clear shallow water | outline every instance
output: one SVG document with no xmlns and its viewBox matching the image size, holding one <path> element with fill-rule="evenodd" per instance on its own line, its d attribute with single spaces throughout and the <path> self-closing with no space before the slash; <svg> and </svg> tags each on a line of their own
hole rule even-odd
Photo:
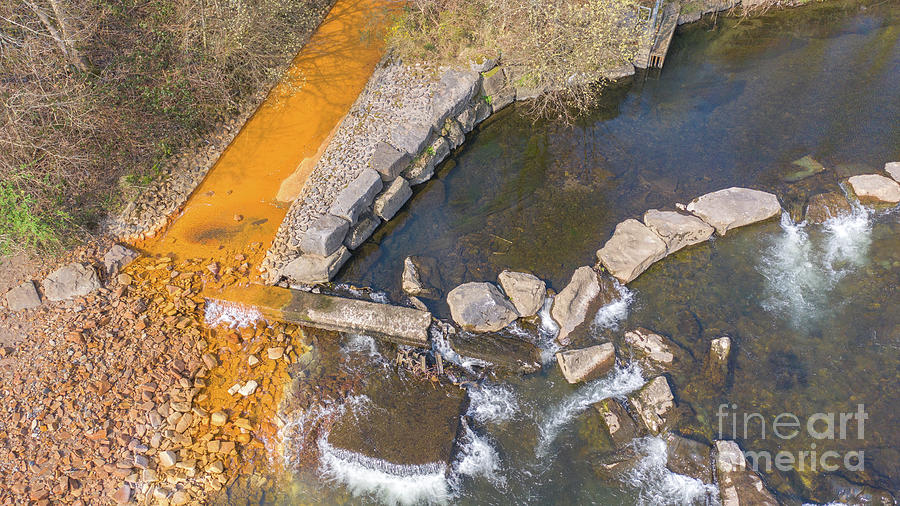
<svg viewBox="0 0 900 506">
<path fill-rule="evenodd" d="M 466 281 L 494 280 L 504 268 L 530 270 L 560 290 L 576 267 L 594 263 L 594 253 L 619 221 L 724 187 L 742 185 L 776 192 L 787 209 L 801 205 L 812 192 L 836 188 L 841 177 L 880 169 L 885 161 L 900 159 L 900 7 L 897 3 L 872 4 L 867 10 L 833 3 L 749 20 L 721 20 L 679 30 L 662 74 L 637 79 L 610 91 L 595 113 L 571 128 L 527 119 L 513 107 L 490 119 L 414 198 L 408 207 L 361 249 L 340 275 L 342 281 L 385 289 L 397 297 L 403 258 L 415 254 L 436 257 L 446 289 Z M 681 252 L 654 266 L 622 293 L 622 299 L 591 314 L 591 330 L 579 343 L 614 341 L 621 348 L 623 332 L 641 325 L 671 337 L 696 357 L 698 367 L 672 372 L 671 382 L 680 405 L 688 412 L 677 429 L 700 440 L 717 437 L 716 411 L 721 403 L 738 405 L 738 412 L 759 412 L 769 420 L 779 413 L 847 412 L 864 403 L 869 417 L 864 441 L 776 440 L 725 432 L 749 449 L 803 451 L 816 442 L 819 450 L 866 450 L 867 469 L 844 476 L 894 490 L 900 489 L 899 376 L 900 365 L 900 215 L 857 213 L 823 226 L 797 225 L 789 219 L 750 228 Z M 326 446 L 319 461 L 300 466 L 293 478 L 254 490 L 247 502 L 292 504 L 297 502 L 370 503 L 428 497 L 460 504 L 666 504 L 703 503 L 714 491 L 663 467 L 665 443 L 652 437 L 638 442 L 641 464 L 616 482 L 600 480 L 592 466 L 609 444 L 600 437 L 591 402 L 632 392 L 649 376 L 620 356 L 622 363 L 611 375 L 577 387 L 565 383 L 552 360 L 552 325 L 544 318 L 545 368 L 533 375 L 491 377 L 470 388 L 469 422 L 460 432 L 461 447 L 443 480 L 429 470 L 398 481 L 337 458 Z M 341 341 L 341 367 L 353 367 L 368 379 L 384 376 L 396 351 L 355 335 Z M 699 372 L 711 339 L 726 334 L 734 340 L 733 376 L 724 389 L 712 389 Z M 769 473 L 767 483 L 794 502 L 820 496 L 821 480 L 811 473 Z M 789 163 L 809 153 L 829 170 L 799 183 L 785 184 L 783 177 L 799 169 Z M 454 357 L 471 369 L 478 363 Z"/>
</svg>

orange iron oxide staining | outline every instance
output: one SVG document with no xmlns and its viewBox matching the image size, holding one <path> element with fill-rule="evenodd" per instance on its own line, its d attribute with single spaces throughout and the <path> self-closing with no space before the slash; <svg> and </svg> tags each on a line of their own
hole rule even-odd
<svg viewBox="0 0 900 506">
<path fill-rule="evenodd" d="M 290 205 L 289 199 L 295 198 L 314 167 L 328 139 L 364 87 L 384 52 L 383 31 L 389 21 L 389 5 L 382 1 L 368 0 L 359 2 L 339 0 L 306 45 L 295 58 L 283 82 L 279 83 L 230 144 L 186 203 L 182 211 L 162 234 L 140 245 L 150 255 L 173 255 L 177 258 L 230 258 L 238 253 L 244 253 L 247 245 L 258 243 L 262 246 L 250 262 L 257 265 L 271 242 Z"/>
</svg>

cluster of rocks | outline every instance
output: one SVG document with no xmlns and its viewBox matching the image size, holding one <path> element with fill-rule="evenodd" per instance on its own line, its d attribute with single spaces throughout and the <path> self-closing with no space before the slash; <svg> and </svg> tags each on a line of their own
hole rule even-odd
<svg viewBox="0 0 900 506">
<path fill-rule="evenodd" d="M 380 224 L 391 219 L 413 194 L 411 188 L 432 179 L 436 168 L 452 151 L 463 143 L 467 134 L 492 114 L 517 100 L 528 100 L 541 94 L 544 90 L 526 88 L 509 81 L 506 68 L 493 59 L 484 59 L 465 70 L 442 68 L 437 70 L 407 65 L 397 60 L 389 60 L 378 68 L 331 140 L 281 226 L 262 266 L 272 283 L 283 277 L 299 284 L 312 284 L 328 281 L 357 247 L 373 234 Z M 634 68 L 630 64 L 607 77 L 620 77 L 633 74 Z"/>
</svg>

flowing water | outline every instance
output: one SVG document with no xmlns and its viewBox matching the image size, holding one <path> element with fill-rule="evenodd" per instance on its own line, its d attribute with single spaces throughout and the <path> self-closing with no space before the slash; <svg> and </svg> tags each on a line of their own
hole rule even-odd
<svg viewBox="0 0 900 506">
<path fill-rule="evenodd" d="M 684 414 L 677 429 L 698 439 L 736 438 L 746 450 L 865 452 L 865 469 L 840 471 L 849 480 L 900 492 L 900 382 L 900 212 L 862 209 L 815 227 L 791 218 L 811 193 L 840 189 L 839 182 L 849 175 L 880 170 L 885 162 L 900 159 L 900 6 L 895 2 L 828 2 L 753 19 L 717 19 L 678 29 L 664 70 L 639 76 L 607 91 L 593 113 L 571 126 L 529 119 L 518 107 L 508 108 L 481 126 L 397 216 L 360 249 L 340 274 L 341 282 L 377 287 L 397 298 L 404 257 L 423 254 L 439 261 L 445 290 L 463 282 L 493 280 L 502 269 L 529 270 L 561 290 L 576 267 L 594 263 L 594 253 L 619 221 L 729 186 L 746 186 L 775 192 L 791 214 L 682 251 L 657 264 L 620 292 L 620 298 L 591 314 L 590 332 L 578 344 L 613 341 L 621 351 L 623 332 L 641 325 L 671 337 L 695 358 L 697 366 L 671 372 L 670 381 Z M 458 436 L 459 448 L 447 468 L 397 467 L 333 448 L 325 437 L 318 437 L 319 460 L 294 467 L 292 476 L 272 489 L 247 496 L 260 503 L 331 502 L 502 504 L 702 504 L 716 501 L 716 488 L 665 468 L 666 441 L 648 436 L 633 443 L 640 463 L 614 481 L 601 479 L 594 470 L 598 455 L 610 449 L 591 404 L 607 398 L 620 398 L 640 387 L 650 376 L 622 353 L 616 369 L 606 377 L 573 387 L 564 381 L 553 361 L 555 326 L 549 318 L 547 304 L 537 330 L 545 366 L 532 375 L 498 375 L 465 384 L 471 400 Z M 759 422 L 787 412 L 805 421 L 812 413 L 854 412 L 861 403 L 868 415 L 862 440 L 854 422 L 846 439 L 816 439 L 806 432 L 790 440 L 759 431 Z M 330 360 L 354 367 L 371 382 L 396 372 L 386 359 L 396 352 L 363 336 L 346 336 Z M 797 469 L 766 474 L 767 483 L 788 501 L 827 500 L 832 475 Z M 732 376 L 724 388 L 712 388 L 700 372 L 711 339 L 731 335 L 735 350 Z M 480 369 L 482 362 L 454 354 L 439 331 L 432 339 L 446 359 L 472 372 Z M 787 183 L 800 168 L 790 163 L 809 154 L 828 169 L 799 182 Z M 730 425 L 731 414 L 759 413 L 748 432 Z M 302 444 L 285 438 L 286 467 L 298 462 Z M 296 429 L 327 413 L 306 412 L 291 424 Z M 443 302 L 426 301 L 437 314 L 448 315 Z M 374 412 L 359 423 L 381 424 Z"/>
</svg>

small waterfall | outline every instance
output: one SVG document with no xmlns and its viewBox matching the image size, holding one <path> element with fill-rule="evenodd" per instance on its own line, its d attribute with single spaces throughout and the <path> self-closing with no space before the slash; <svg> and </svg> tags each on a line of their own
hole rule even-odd
<svg viewBox="0 0 900 506">
<path fill-rule="evenodd" d="M 506 478 L 499 474 L 501 460 L 496 450 L 486 436 L 480 436 L 473 431 L 463 417 L 461 421 L 463 428 L 463 433 L 460 439 L 460 448 L 457 458 L 453 465 L 453 473 L 451 477 L 451 483 L 458 494 L 460 487 L 459 481 L 461 476 L 478 477 L 483 477 L 496 487 L 502 489 L 506 487 Z"/>
<path fill-rule="evenodd" d="M 371 336 L 355 334 L 349 334 L 341 347 L 342 353 L 346 355 L 353 354 L 362 355 L 383 366 L 389 366 L 390 362 L 378 351 L 375 339 Z"/>
<path fill-rule="evenodd" d="M 672 472 L 666 466 L 667 458 L 667 444 L 662 438 L 649 436 L 632 441 L 636 449 L 642 456 L 639 462 L 624 477 L 626 483 L 638 491 L 638 504 L 655 505 L 718 504 L 718 488 L 711 484 L 706 484 L 694 478 Z"/>
<path fill-rule="evenodd" d="M 494 423 L 510 421 L 516 417 L 519 412 L 519 403 L 514 391 L 508 384 L 494 385 L 483 383 L 483 384 L 470 386 L 468 390 L 470 402 L 467 414 L 479 423 Z"/>
<path fill-rule="evenodd" d="M 542 422 L 539 426 L 539 440 L 535 453 L 540 457 L 546 456 L 551 444 L 563 428 L 593 404 L 607 398 L 624 396 L 644 385 L 644 381 L 640 367 L 636 363 L 632 363 L 623 368 L 617 366 L 608 376 L 590 382 L 582 386 L 546 413 Z"/>
<path fill-rule="evenodd" d="M 430 330 L 432 342 L 433 351 L 440 353 L 444 359 L 462 368 L 471 374 L 475 374 L 473 367 L 485 367 L 491 364 L 487 362 L 479 359 L 461 356 L 453 350 L 445 333 L 438 325 L 433 325 Z"/>
<path fill-rule="evenodd" d="M 796 326 L 805 326 L 817 319 L 829 306 L 829 292 L 844 276 L 865 264 L 871 239 L 871 212 L 857 205 L 851 213 L 826 220 L 821 229 L 821 234 L 811 235 L 806 223 L 793 223 L 787 213 L 783 214 L 781 220 L 782 233 L 774 238 L 760 259 L 757 270 L 767 279 L 767 294 L 762 303 L 763 308 L 770 312 L 787 314 Z"/>
<path fill-rule="evenodd" d="M 629 310 L 634 298 L 634 292 L 630 290 L 616 280 L 614 283 L 619 297 L 603 306 L 598 310 L 592 322 L 591 326 L 592 330 L 617 330 L 620 322 L 627 318 Z"/>
<path fill-rule="evenodd" d="M 251 326 L 263 318 L 262 314 L 256 309 L 242 305 L 228 302 L 211 300 L 206 302 L 204 319 L 206 324 L 210 327 L 222 325 L 231 328 L 237 328 Z"/>
<path fill-rule="evenodd" d="M 559 326 L 551 316 L 550 312 L 553 304 L 553 297 L 547 297 L 538 315 L 541 323 L 539 329 L 539 338 L 536 344 L 541 350 L 541 360 L 542 364 L 546 365 L 554 360 L 555 353 L 561 349 L 556 339 L 559 333 Z"/>
<path fill-rule="evenodd" d="M 320 461 L 319 471 L 325 479 L 342 484 L 356 497 L 367 497 L 388 505 L 429 504 L 445 504 L 451 499 L 447 476 L 446 464 L 436 463 L 421 465 L 399 465 L 332 447 L 323 436 L 319 441 Z"/>
</svg>

